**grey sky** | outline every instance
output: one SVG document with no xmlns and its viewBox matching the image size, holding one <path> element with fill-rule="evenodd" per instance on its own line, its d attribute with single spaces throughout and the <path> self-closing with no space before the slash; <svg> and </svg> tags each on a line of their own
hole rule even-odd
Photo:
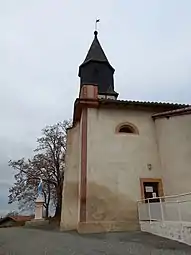
<svg viewBox="0 0 191 255">
<path fill-rule="evenodd" d="M 12 171 L 7 167 L 7 163 L 10 158 L 15 159 L 25 156 L 30 156 L 35 145 L 36 139 L 40 134 L 40 130 L 47 124 L 53 124 L 58 121 L 66 119 L 72 116 L 73 102 L 78 95 L 79 84 L 78 73 L 78 67 L 85 57 L 93 38 L 94 23 L 96 18 L 100 18 L 99 29 L 99 39 L 109 60 L 116 70 L 115 81 L 115 90 L 120 93 L 120 98 L 137 100 L 164 101 L 191 103 L 191 23 L 191 0 L 118 0 L 98 0 L 94 1 L 86 0 L 35 0 L 31 1 L 21 0 L 0 0 L 0 29 L 1 33 L 0 48 L 0 114 L 1 118 L 0 149 L 0 210 L 7 210 L 7 190 L 12 182 Z"/>
</svg>

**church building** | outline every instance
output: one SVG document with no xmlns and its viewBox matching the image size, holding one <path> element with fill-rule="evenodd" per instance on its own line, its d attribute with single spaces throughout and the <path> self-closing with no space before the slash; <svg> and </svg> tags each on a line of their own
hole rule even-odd
<svg viewBox="0 0 191 255">
<path fill-rule="evenodd" d="M 178 194 L 191 191 L 191 107 L 187 105 L 155 102 L 146 102 L 123 100 L 118 99 L 118 92 L 114 80 L 114 69 L 109 62 L 98 40 L 98 32 L 95 30 L 92 44 L 83 63 L 79 67 L 80 84 L 79 89 L 79 97 L 74 101 L 73 120 L 73 127 L 68 129 L 67 138 L 66 169 L 63 190 L 63 201 L 60 227 L 62 231 L 69 230 L 76 230 L 81 233 L 134 230 L 139 228 L 137 201 L 154 196 L 157 197 Z"/>
</svg>

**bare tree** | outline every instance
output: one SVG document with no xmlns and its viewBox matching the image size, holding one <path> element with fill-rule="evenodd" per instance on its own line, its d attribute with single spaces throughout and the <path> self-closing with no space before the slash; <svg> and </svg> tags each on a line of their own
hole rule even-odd
<svg viewBox="0 0 191 255">
<path fill-rule="evenodd" d="M 13 186 L 9 191 L 9 203 L 14 203 L 12 202 L 18 201 L 21 208 L 26 207 L 30 208 L 34 208 L 34 204 L 37 194 L 37 189 L 38 183 L 41 177 L 43 184 L 43 193 L 45 201 L 46 215 L 47 217 L 51 200 L 55 205 L 55 216 L 60 217 L 62 204 L 62 191 L 64 176 L 65 165 L 66 143 L 66 134 L 67 128 L 71 126 L 71 121 L 64 121 L 58 123 L 54 125 L 45 127 L 42 131 L 42 136 L 36 140 L 38 145 L 35 151 L 35 156 L 31 159 L 25 160 L 24 158 L 17 161 L 9 161 L 9 165 L 17 171 L 15 175 L 15 182 Z"/>
<path fill-rule="evenodd" d="M 23 159 L 16 161 L 11 161 L 10 160 L 9 165 L 14 168 L 17 172 L 14 177 L 15 177 L 15 182 L 12 188 L 9 189 L 9 203 L 12 203 L 16 201 L 18 202 L 19 210 L 22 211 L 34 211 L 35 199 L 36 201 L 37 193 L 37 187 L 39 182 L 39 178 L 37 174 L 35 177 L 35 173 L 38 174 L 36 170 L 36 169 L 33 168 L 35 157 L 31 160 L 26 161 Z M 43 193 L 44 199 L 45 201 L 44 206 L 46 210 L 46 215 L 48 218 L 48 214 L 51 197 L 50 188 L 50 184 L 46 182 L 45 182 L 43 186 Z M 29 171 L 33 171 L 32 175 Z"/>
</svg>

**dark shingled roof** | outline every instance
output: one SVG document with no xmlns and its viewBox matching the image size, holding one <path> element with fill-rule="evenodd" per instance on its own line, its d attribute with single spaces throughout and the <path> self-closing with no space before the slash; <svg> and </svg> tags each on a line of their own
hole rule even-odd
<svg viewBox="0 0 191 255">
<path fill-rule="evenodd" d="M 95 36 L 94 39 L 92 43 L 85 59 L 83 63 L 81 64 L 83 65 L 91 61 L 103 62 L 107 63 L 113 70 L 113 68 L 110 64 L 100 44 L 97 36 L 98 32 L 96 30 L 94 33 Z"/>
<path fill-rule="evenodd" d="M 116 98 L 119 94 L 115 92 L 114 85 L 114 69 L 110 64 L 100 44 L 97 36 L 98 32 L 96 31 L 95 30 L 94 35 L 95 35 L 92 43 L 90 48 L 84 61 L 79 67 L 79 72 L 78 76 L 80 77 L 80 87 L 81 89 L 83 85 L 97 85 L 98 89 L 98 94 L 110 95 L 114 95 Z"/>
</svg>

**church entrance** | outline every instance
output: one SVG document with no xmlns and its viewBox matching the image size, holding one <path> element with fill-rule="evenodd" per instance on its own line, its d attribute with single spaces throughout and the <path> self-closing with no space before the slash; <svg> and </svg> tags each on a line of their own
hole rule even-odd
<svg viewBox="0 0 191 255">
<path fill-rule="evenodd" d="M 156 199 L 150 199 L 149 202 L 153 203 L 154 202 L 159 202 L 159 199 L 157 197 L 159 197 L 158 182 L 145 182 L 143 183 L 144 187 L 144 195 L 145 199 L 151 198 L 155 198 L 156 197 Z M 147 204 L 148 200 L 145 201 Z"/>
<path fill-rule="evenodd" d="M 142 178 L 140 179 L 141 185 L 141 191 L 142 199 L 146 199 L 145 201 L 145 203 L 149 203 L 148 202 L 147 198 L 148 199 L 150 203 L 154 203 L 159 202 L 159 197 L 163 196 L 162 180 L 161 179 L 149 178 Z M 153 198 L 151 199 L 148 198 Z"/>
</svg>

